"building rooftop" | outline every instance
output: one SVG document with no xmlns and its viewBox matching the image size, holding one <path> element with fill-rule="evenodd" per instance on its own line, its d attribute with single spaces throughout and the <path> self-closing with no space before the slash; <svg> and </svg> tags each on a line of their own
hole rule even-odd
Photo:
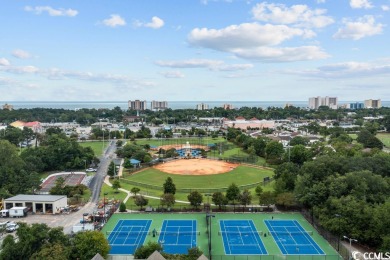
<svg viewBox="0 0 390 260">
<path fill-rule="evenodd" d="M 45 202 L 54 202 L 63 198 L 66 198 L 66 196 L 58 195 L 26 195 L 20 194 L 4 200 L 7 201 L 26 201 Z"/>
</svg>

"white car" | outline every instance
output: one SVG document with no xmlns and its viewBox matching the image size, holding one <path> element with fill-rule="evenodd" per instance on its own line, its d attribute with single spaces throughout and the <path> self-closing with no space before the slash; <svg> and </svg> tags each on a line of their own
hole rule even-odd
<svg viewBox="0 0 390 260">
<path fill-rule="evenodd" d="M 85 171 L 88 172 L 95 172 L 98 170 L 94 168 L 89 168 Z"/>
<path fill-rule="evenodd" d="M 11 233 L 17 230 L 19 226 L 17 226 L 19 225 L 13 222 L 10 223 L 8 223 L 6 227 L 6 232 Z"/>
</svg>

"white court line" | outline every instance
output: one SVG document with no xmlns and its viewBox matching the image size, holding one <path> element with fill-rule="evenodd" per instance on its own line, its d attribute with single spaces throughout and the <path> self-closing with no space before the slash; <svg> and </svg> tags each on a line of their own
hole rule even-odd
<svg viewBox="0 0 390 260">
<path fill-rule="evenodd" d="M 296 226 L 304 235 L 308 241 L 308 243 L 309 241 L 318 253 L 319 255 L 323 255 L 326 253 L 322 252 L 322 254 L 318 249 L 319 248 L 323 251 L 319 245 L 309 236 L 309 238 L 307 233 L 304 229 L 304 232 L 302 231 L 303 227 L 301 227 L 301 226 L 295 219 L 293 222 Z M 316 248 L 313 243 L 313 241 L 317 246 Z"/>
</svg>

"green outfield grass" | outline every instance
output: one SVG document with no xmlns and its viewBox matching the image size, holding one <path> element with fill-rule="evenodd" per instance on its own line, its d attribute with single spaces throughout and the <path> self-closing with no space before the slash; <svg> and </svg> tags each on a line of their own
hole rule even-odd
<svg viewBox="0 0 390 260">
<path fill-rule="evenodd" d="M 104 149 L 106 149 L 109 144 L 109 142 L 105 141 L 103 147 L 103 142 L 101 141 L 94 141 L 90 142 L 79 142 L 79 144 L 83 147 L 91 147 L 95 154 L 95 156 L 99 157 L 99 156 L 103 154 Z"/>
<path fill-rule="evenodd" d="M 197 144 L 201 142 L 204 145 L 218 143 L 227 141 L 224 138 L 220 137 L 214 138 L 208 137 L 196 138 L 198 137 L 192 138 L 184 137 L 186 138 L 181 138 L 159 139 L 136 139 L 136 143 L 139 145 L 143 145 L 148 144 L 152 146 L 158 146 L 172 144 L 170 145 L 179 144 L 186 144 L 187 141 L 191 144 Z"/>
<path fill-rule="evenodd" d="M 239 186 L 263 181 L 263 177 L 272 177 L 274 173 L 272 170 L 255 168 L 244 166 L 239 166 L 227 173 L 211 175 L 200 175 L 194 176 L 171 174 L 166 173 L 153 168 L 150 168 L 130 176 L 124 177 L 126 179 L 142 183 L 153 184 L 151 185 L 162 186 L 165 181 L 168 177 L 171 177 L 177 188 L 189 188 L 193 189 L 200 188 L 220 188 L 227 187 L 231 184 L 234 183 Z"/>
<path fill-rule="evenodd" d="M 386 147 L 390 148 L 390 134 L 388 133 L 380 133 L 376 135 L 377 139 L 378 137 Z"/>
<path fill-rule="evenodd" d="M 341 258 L 325 239 L 319 235 L 316 231 L 304 218 L 301 214 L 296 213 L 284 214 L 262 213 L 248 214 L 228 213 L 220 214 L 216 213 L 214 217 L 211 222 L 212 251 L 213 259 L 245 259 L 249 260 L 260 259 L 268 260 L 277 259 L 295 259 L 332 260 L 341 260 Z M 313 231 L 313 239 L 320 247 L 324 251 L 326 255 L 304 256 L 283 256 L 273 237 L 269 235 L 267 236 L 261 235 L 261 239 L 269 255 L 261 256 L 226 256 L 224 250 L 222 236 L 217 235 L 220 228 L 219 220 L 237 220 L 241 219 L 253 221 L 257 230 L 267 234 L 268 230 L 263 220 L 269 220 L 273 217 L 275 219 L 297 220 L 306 231 Z M 205 255 L 209 255 L 208 246 L 208 238 L 205 213 L 189 213 L 173 214 L 169 213 L 159 214 L 120 214 L 113 215 L 104 227 L 102 231 L 107 237 L 107 232 L 113 230 L 120 219 L 153 220 L 149 231 L 155 230 L 160 231 L 164 220 L 184 220 L 188 219 L 197 221 L 197 228 L 200 233 L 197 237 L 197 246 L 202 250 Z M 154 242 L 158 242 L 158 236 L 147 235 L 145 243 L 150 241 Z"/>
</svg>

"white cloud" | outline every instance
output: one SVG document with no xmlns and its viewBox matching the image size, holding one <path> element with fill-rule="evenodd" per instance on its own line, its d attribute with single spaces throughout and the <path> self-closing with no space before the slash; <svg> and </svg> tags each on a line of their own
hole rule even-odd
<svg viewBox="0 0 390 260">
<path fill-rule="evenodd" d="M 41 13 L 46 12 L 51 16 L 62 16 L 73 17 L 77 15 L 78 13 L 78 11 L 77 10 L 69 9 L 62 9 L 64 8 L 55 9 L 49 6 L 39 6 L 33 7 L 29 6 L 25 6 L 24 10 L 29 12 L 33 12 L 38 15 L 43 14 Z"/>
<path fill-rule="evenodd" d="M 206 68 L 210 70 L 217 71 L 235 71 L 244 70 L 248 69 L 253 68 L 253 64 L 226 64 L 222 61 L 217 60 L 201 59 L 188 59 L 190 60 L 172 61 L 156 61 L 155 64 L 162 67 L 179 68 Z"/>
<path fill-rule="evenodd" d="M 0 66 L 9 66 L 10 64 L 10 63 L 7 59 L 3 58 L 0 58 Z"/>
<path fill-rule="evenodd" d="M 365 16 L 357 19 L 357 21 L 351 21 L 346 19 L 345 18 L 343 22 L 345 26 L 337 31 L 333 36 L 334 38 L 339 39 L 349 39 L 358 40 L 365 37 L 376 35 L 382 33 L 383 25 L 379 23 L 375 23 L 375 17 L 368 15 Z"/>
<path fill-rule="evenodd" d="M 292 28 L 285 25 L 273 25 L 269 24 L 261 25 L 257 23 L 245 23 L 238 25 L 232 25 L 219 30 L 203 28 L 202 29 L 196 28 L 191 31 L 188 37 L 189 44 L 224 51 L 230 51 L 236 48 L 247 48 L 270 45 L 277 45 L 296 36 L 300 36 L 304 37 L 313 35 L 311 30 L 304 30 L 297 28 Z"/>
<path fill-rule="evenodd" d="M 250 49 L 238 49 L 234 51 L 235 55 L 241 58 L 259 61 L 268 62 L 289 62 L 300 61 L 313 60 L 324 59 L 330 56 L 318 46 L 301 46 L 299 47 L 282 47 L 278 48 L 270 47 L 261 47 Z"/>
<path fill-rule="evenodd" d="M 312 10 L 306 5 L 293 5 L 289 7 L 283 4 L 277 4 L 264 2 L 258 4 L 252 8 L 252 12 L 254 19 L 265 22 L 268 22 L 276 24 L 292 24 L 298 26 L 320 28 L 328 26 L 334 22 L 333 18 L 329 16 L 325 16 L 327 11 L 324 9 L 316 9 Z"/>
<path fill-rule="evenodd" d="M 136 20 L 133 23 L 134 26 L 137 27 L 146 27 L 154 29 L 158 29 L 164 26 L 164 21 L 160 18 L 156 16 L 153 16 L 151 20 L 151 22 L 147 23 L 143 23 L 143 22 Z"/>
<path fill-rule="evenodd" d="M 32 57 L 30 53 L 26 51 L 19 49 L 17 49 L 12 52 L 12 54 L 13 56 L 20 59 L 28 59 Z"/>
<path fill-rule="evenodd" d="M 240 58 L 270 62 L 282 62 L 293 61 L 310 60 L 327 58 L 328 56 L 322 49 L 316 46 L 284 47 L 272 47 L 280 44 L 285 41 L 297 36 L 305 38 L 311 38 L 316 34 L 312 31 L 307 29 L 293 28 L 283 25 L 270 25 L 272 24 L 261 25 L 257 23 L 246 23 L 238 25 L 232 25 L 219 30 L 206 28 L 200 29 L 199 28 L 193 29 L 188 37 L 188 42 L 192 45 L 231 53 Z"/>
<path fill-rule="evenodd" d="M 150 23 L 146 23 L 145 26 L 146 27 L 152 28 L 154 29 L 158 29 L 164 26 L 164 21 L 158 17 L 157 16 L 153 16 L 155 17 L 152 17 L 152 21 Z"/>
<path fill-rule="evenodd" d="M 185 76 L 182 72 L 178 71 L 169 71 L 167 72 L 163 72 L 161 73 L 164 77 L 169 78 L 184 78 Z"/>
<path fill-rule="evenodd" d="M 326 0 L 317 0 L 318 5 L 319 4 L 324 3 L 326 3 Z"/>
<path fill-rule="evenodd" d="M 295 71 L 290 71 L 286 73 L 300 75 L 305 77 L 309 77 L 329 79 L 350 78 L 359 78 L 375 76 L 380 76 L 378 75 L 386 76 L 390 76 L 390 63 L 380 63 L 376 62 L 370 63 L 356 62 L 352 61 L 352 62 L 337 63 L 319 67 L 315 69 L 311 70 Z"/>
<path fill-rule="evenodd" d="M 390 6 L 386 5 L 382 5 L 381 8 L 383 11 L 389 11 L 390 10 Z"/>
<path fill-rule="evenodd" d="M 33 66 L 3 66 L 5 67 L 0 67 L 0 71 L 9 72 L 7 73 L 21 74 L 25 74 L 38 73 L 39 71 L 39 69 L 37 67 Z"/>
<path fill-rule="evenodd" d="M 124 26 L 126 25 L 126 21 L 120 15 L 116 14 L 112 14 L 111 13 L 110 18 L 103 20 L 103 24 L 110 27 Z"/>
<path fill-rule="evenodd" d="M 368 0 L 350 0 L 350 6 L 355 9 L 359 9 L 363 8 L 366 9 L 373 8 L 373 7 L 372 3 Z"/>
</svg>

